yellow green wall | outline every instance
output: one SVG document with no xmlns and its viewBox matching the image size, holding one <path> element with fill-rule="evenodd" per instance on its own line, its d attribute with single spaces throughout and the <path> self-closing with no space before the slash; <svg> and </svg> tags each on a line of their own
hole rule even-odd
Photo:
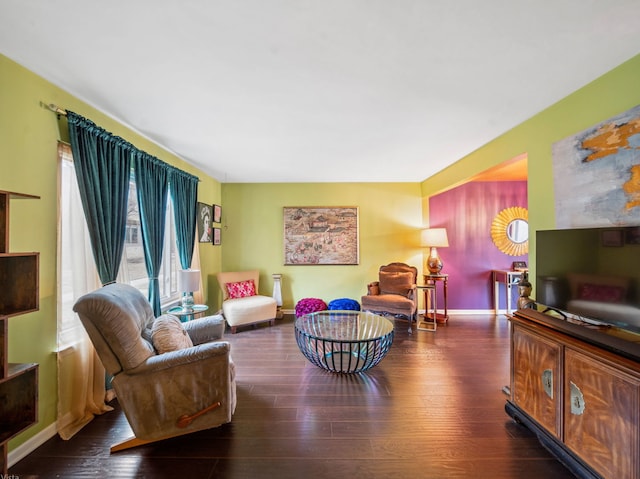
<svg viewBox="0 0 640 479">
<path fill-rule="evenodd" d="M 366 284 L 376 279 L 379 266 L 396 260 L 416 265 L 421 270 L 421 253 L 418 233 L 421 226 L 421 203 L 420 184 L 416 183 L 366 183 L 244 184 L 222 184 L 222 241 L 223 255 L 222 266 L 225 272 L 256 268 L 260 270 L 260 289 L 263 294 L 272 294 L 272 273 L 282 273 L 283 309 L 293 309 L 297 301 L 306 297 L 316 297 L 328 301 L 342 297 L 358 299 L 366 292 Z M 327 265 L 299 266 L 284 266 L 283 239 L 283 207 L 299 207 L 314 207 L 331 206 L 354 206 L 359 208 L 359 227 L 360 263 L 355 266 Z"/>
<path fill-rule="evenodd" d="M 221 203 L 221 188 L 218 182 L 142 136 L 134 132 L 5 57 L 0 56 L 0 189 L 41 196 L 39 200 L 12 200 L 11 208 L 10 251 L 40 251 L 40 311 L 12 318 L 9 322 L 9 362 L 39 362 L 39 390 L 38 423 L 10 442 L 10 450 L 56 421 L 57 388 L 56 347 L 56 238 L 57 216 L 57 141 L 60 137 L 59 125 L 55 114 L 41 106 L 40 102 L 57 104 L 61 107 L 75 111 L 154 156 L 198 176 L 201 180 L 199 187 L 199 200 L 208 203 Z M 206 279 L 209 273 L 217 271 L 221 263 L 221 249 L 203 248 L 201 252 L 202 269 Z"/>
<path fill-rule="evenodd" d="M 480 172 L 524 153 L 528 155 L 528 195 L 530 231 L 530 242 L 529 263 L 532 268 L 531 277 L 535 279 L 535 259 L 536 255 L 535 232 L 540 229 L 550 229 L 555 227 L 555 218 L 552 161 L 552 144 L 640 104 L 640 54 L 526 121 L 460 160 L 438 174 L 422 182 L 421 189 L 424 198 L 459 183 Z M 428 212 L 423 210 L 423 222 L 428 225 Z M 536 88 L 532 85 L 522 89 L 526 96 L 526 88 Z"/>
<path fill-rule="evenodd" d="M 466 181 L 473 175 L 526 153 L 528 159 L 528 194 L 530 230 L 530 265 L 535 266 L 535 230 L 553 228 L 555 224 L 551 148 L 553 143 L 640 103 L 640 56 L 637 56 L 433 176 L 420 183 L 382 184 L 353 183 L 345 184 L 222 184 L 223 220 L 222 243 L 224 271 L 258 267 L 261 271 L 261 291 L 269 295 L 271 289 L 271 273 L 283 273 L 283 307 L 290 310 L 300 298 L 313 296 L 328 300 L 341 296 L 359 298 L 364 292 L 364 284 L 375 276 L 379 265 L 395 260 L 408 262 L 421 268 L 422 258 L 418 243 L 417 229 L 429 223 L 428 197 Z M 326 206 L 358 206 L 360 210 L 360 265 L 356 267 L 346 266 L 283 266 L 282 223 L 282 206 Z"/>
</svg>

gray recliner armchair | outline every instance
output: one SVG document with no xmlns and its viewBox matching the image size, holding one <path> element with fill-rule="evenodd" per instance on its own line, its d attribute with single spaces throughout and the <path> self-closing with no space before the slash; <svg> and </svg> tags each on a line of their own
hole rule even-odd
<svg viewBox="0 0 640 479">
<path fill-rule="evenodd" d="M 155 318 L 149 302 L 139 290 L 127 284 L 110 284 L 79 299 L 74 306 L 107 372 L 113 376 L 112 384 L 120 404 L 133 431 L 135 437 L 113 446 L 111 452 L 222 425 L 231 421 L 236 405 L 236 390 L 234 366 L 230 356 L 230 343 L 221 340 L 224 332 L 224 319 L 220 316 L 212 316 L 181 323 L 175 316 L 165 315 Z"/>
</svg>

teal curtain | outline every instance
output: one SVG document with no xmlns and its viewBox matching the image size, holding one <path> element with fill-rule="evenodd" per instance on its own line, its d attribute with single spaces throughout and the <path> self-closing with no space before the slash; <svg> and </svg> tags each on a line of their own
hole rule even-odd
<svg viewBox="0 0 640 479">
<path fill-rule="evenodd" d="M 181 266 L 186 270 L 191 264 L 196 226 L 196 205 L 198 178 L 183 171 L 175 168 L 136 148 L 131 144 L 99 127 L 89 120 L 67 109 L 67 117 L 76 173 L 84 212 L 90 235 L 95 262 L 103 285 L 115 282 L 123 253 L 125 239 L 130 175 L 133 167 L 135 175 L 146 267 L 149 278 L 149 300 L 156 315 L 161 313 L 160 293 L 158 276 L 162 259 L 168 189 L 172 185 L 171 193 L 175 209 L 176 233 Z"/>
<path fill-rule="evenodd" d="M 189 269 L 191 265 L 194 248 L 196 229 L 197 201 L 198 178 L 180 170 L 172 169 L 169 175 L 169 179 L 170 191 L 173 204 L 176 230 L 177 248 L 182 269 Z"/>
<path fill-rule="evenodd" d="M 89 231 L 92 249 L 100 279 L 103 285 L 115 282 L 119 268 L 124 246 L 126 228 L 127 204 L 131 168 L 132 146 L 121 138 L 114 136 L 85 118 L 71 111 L 67 111 L 67 116 L 71 146 L 82 204 Z"/>
<path fill-rule="evenodd" d="M 168 165 L 143 152 L 137 151 L 134 156 L 136 186 L 139 208 L 146 268 L 149 279 L 148 299 L 156 316 L 161 315 L 161 306 L 158 276 L 161 265 L 163 248 L 168 188 Z"/>
</svg>

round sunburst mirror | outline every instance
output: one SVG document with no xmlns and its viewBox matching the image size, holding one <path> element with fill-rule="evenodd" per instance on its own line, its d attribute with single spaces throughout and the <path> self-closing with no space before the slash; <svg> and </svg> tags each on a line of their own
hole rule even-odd
<svg viewBox="0 0 640 479">
<path fill-rule="evenodd" d="M 493 220 L 491 227 L 491 236 L 494 243 L 500 251 L 511 256 L 520 256 L 528 253 L 528 209 L 521 207 L 511 207 L 500 211 Z"/>
</svg>

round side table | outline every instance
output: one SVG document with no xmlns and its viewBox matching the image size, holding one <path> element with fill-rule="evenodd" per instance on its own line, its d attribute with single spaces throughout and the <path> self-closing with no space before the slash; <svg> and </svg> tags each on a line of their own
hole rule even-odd
<svg viewBox="0 0 640 479">
<path fill-rule="evenodd" d="M 178 317 L 181 322 L 186 322 L 195 319 L 196 315 L 200 315 L 207 311 L 209 308 L 207 305 L 195 304 L 192 309 L 184 309 L 180 306 L 173 307 L 166 311 L 166 313 L 174 315 Z"/>
</svg>

